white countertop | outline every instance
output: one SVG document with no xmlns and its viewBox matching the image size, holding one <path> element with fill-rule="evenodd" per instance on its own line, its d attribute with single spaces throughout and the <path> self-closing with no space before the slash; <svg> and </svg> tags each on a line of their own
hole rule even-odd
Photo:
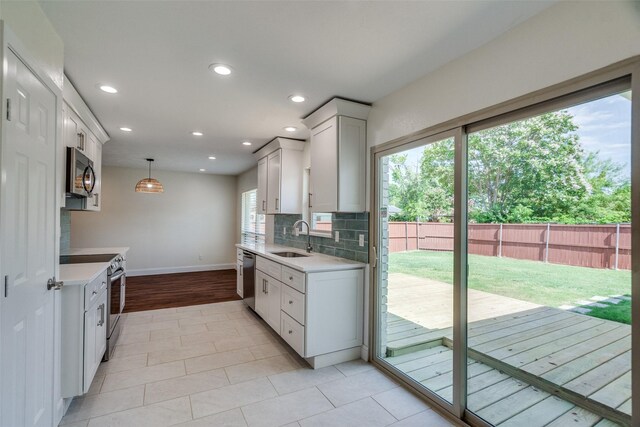
<svg viewBox="0 0 640 427">
<path fill-rule="evenodd" d="M 84 285 L 90 282 L 100 275 L 105 270 L 109 267 L 110 262 L 99 262 L 95 263 L 65 264 L 59 266 L 59 280 L 63 281 L 65 286 Z M 71 248 L 62 252 L 62 255 L 82 255 L 105 254 L 119 254 L 125 256 L 130 247 L 107 247 L 105 248 Z"/>
<path fill-rule="evenodd" d="M 64 286 L 85 285 L 93 280 L 109 267 L 110 263 L 106 262 L 102 262 L 100 263 L 67 264 L 60 265 L 59 269 L 60 275 L 59 280 L 64 281 Z"/>
<path fill-rule="evenodd" d="M 128 251 L 130 247 L 103 247 L 101 248 L 70 248 L 66 250 L 61 251 L 61 255 L 82 255 L 105 254 L 118 254 L 125 255 Z"/>
<path fill-rule="evenodd" d="M 250 243 L 244 244 L 235 244 L 237 248 L 249 251 L 299 271 L 306 272 L 319 272 L 324 271 L 347 270 L 364 268 L 366 264 L 359 262 L 337 257 L 313 252 L 309 254 L 302 250 L 280 245 L 274 245 Z M 310 256 L 304 257 L 288 258 L 275 255 L 271 252 L 285 252 L 283 251 L 294 252 Z"/>
</svg>

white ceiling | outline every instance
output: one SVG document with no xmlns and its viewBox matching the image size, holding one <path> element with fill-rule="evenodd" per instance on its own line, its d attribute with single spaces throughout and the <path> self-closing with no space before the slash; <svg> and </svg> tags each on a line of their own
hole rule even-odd
<svg viewBox="0 0 640 427">
<path fill-rule="evenodd" d="M 209 173 L 238 174 L 255 164 L 251 153 L 277 135 L 307 139 L 309 133 L 299 121 L 334 95 L 371 103 L 492 39 L 549 6 L 550 2 L 530 1 L 383 1 L 377 2 L 276 1 L 42 1 L 41 6 L 64 41 L 66 73 L 112 138 L 104 147 L 104 164 L 146 168 L 145 157 L 156 157 L 155 168 L 194 172 L 203 167 Z M 231 76 L 221 77 L 208 71 L 208 65 L 217 62 L 229 64 L 235 69 Z M 114 95 L 105 94 L 96 88 L 97 83 L 109 83 L 120 91 Z M 308 100 L 301 104 L 293 104 L 287 97 L 294 93 L 304 95 Z M 300 129 L 292 134 L 282 129 L 290 124 Z M 191 130 L 202 130 L 204 137 L 192 137 Z M 118 129 L 125 125 L 134 131 L 126 134 Z M 240 144 L 246 139 L 254 144 L 250 148 Z"/>
</svg>

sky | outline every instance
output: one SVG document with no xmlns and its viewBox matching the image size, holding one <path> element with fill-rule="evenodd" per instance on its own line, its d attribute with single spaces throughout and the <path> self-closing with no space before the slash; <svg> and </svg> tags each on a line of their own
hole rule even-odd
<svg viewBox="0 0 640 427">
<path fill-rule="evenodd" d="M 580 137 L 580 143 L 586 151 L 598 152 L 602 159 L 610 159 L 623 166 L 622 173 L 624 178 L 630 178 L 630 159 L 631 153 L 630 149 L 631 133 L 631 100 L 621 95 L 614 95 L 567 109 L 570 114 L 574 116 L 574 121 L 579 127 L 577 132 Z"/>
<path fill-rule="evenodd" d="M 614 95 L 610 96 L 566 109 L 574 118 L 574 123 L 578 125 L 577 133 L 580 138 L 580 143 L 585 151 L 598 152 L 601 159 L 609 159 L 622 166 L 621 175 L 622 181 L 630 179 L 631 107 L 630 92 L 626 92 L 626 97 L 622 95 Z M 418 147 L 401 153 L 408 155 L 407 164 L 416 167 L 421 157 L 424 147 Z"/>
</svg>

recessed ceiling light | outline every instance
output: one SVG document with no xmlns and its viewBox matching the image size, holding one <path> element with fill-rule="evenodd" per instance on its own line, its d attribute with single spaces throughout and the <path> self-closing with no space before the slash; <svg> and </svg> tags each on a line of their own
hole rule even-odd
<svg viewBox="0 0 640 427">
<path fill-rule="evenodd" d="M 304 102 L 306 98 L 300 95 L 293 95 L 289 96 L 289 98 L 292 102 L 299 103 Z"/>
<path fill-rule="evenodd" d="M 198 170 L 201 172 L 205 172 L 205 169 L 202 168 Z"/>
<path fill-rule="evenodd" d="M 114 94 L 118 92 L 119 91 L 115 88 L 111 86 L 107 85 L 98 85 L 99 89 L 107 93 Z"/>
<path fill-rule="evenodd" d="M 209 67 L 210 70 L 220 75 L 227 76 L 225 75 L 230 75 L 233 69 L 229 66 L 224 64 L 214 63 L 216 64 L 211 64 Z"/>
<path fill-rule="evenodd" d="M 252 144 L 252 143 L 248 141 L 244 141 L 242 144 L 246 146 L 251 146 Z"/>
<path fill-rule="evenodd" d="M 298 129 L 297 128 L 292 126 L 287 126 L 289 127 L 285 127 L 284 130 L 288 132 L 294 132 Z"/>
<path fill-rule="evenodd" d="M 215 156 L 209 156 L 208 159 L 213 160 L 217 159 L 216 158 Z"/>
<path fill-rule="evenodd" d="M 192 134 L 194 136 L 203 136 L 203 133 L 199 131 L 193 131 Z"/>
<path fill-rule="evenodd" d="M 131 132 L 132 130 L 131 128 L 125 127 L 121 127 L 120 130 L 126 132 Z"/>
</svg>

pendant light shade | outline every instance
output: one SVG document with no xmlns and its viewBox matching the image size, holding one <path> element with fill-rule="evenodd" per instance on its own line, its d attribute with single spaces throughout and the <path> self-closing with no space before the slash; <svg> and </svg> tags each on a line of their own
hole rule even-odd
<svg viewBox="0 0 640 427">
<path fill-rule="evenodd" d="M 149 158 L 145 160 L 149 161 L 149 177 L 142 179 L 136 184 L 135 188 L 135 192 L 146 193 L 163 193 L 164 191 L 162 184 L 158 180 L 151 177 L 151 164 L 155 159 Z"/>
</svg>

